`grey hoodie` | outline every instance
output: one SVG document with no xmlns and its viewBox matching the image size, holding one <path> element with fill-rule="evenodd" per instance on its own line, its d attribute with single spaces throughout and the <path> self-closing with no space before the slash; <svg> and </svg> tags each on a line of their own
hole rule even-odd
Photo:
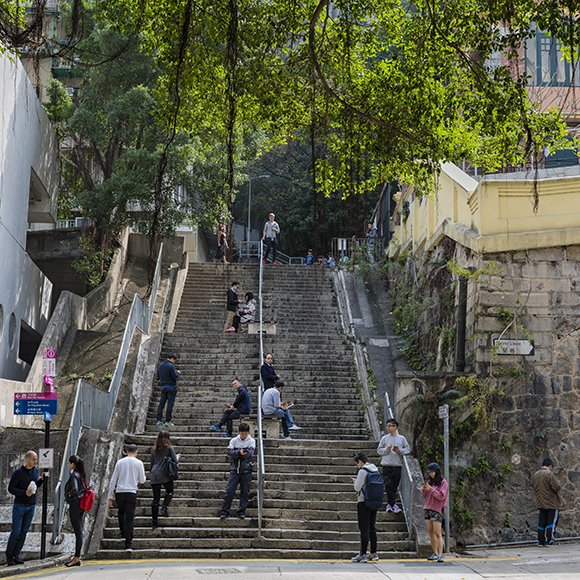
<svg viewBox="0 0 580 580">
<path fill-rule="evenodd" d="M 368 462 L 360 469 L 359 469 L 357 477 L 354 483 L 354 488 L 357 493 L 357 502 L 364 502 L 364 488 L 366 480 L 367 474 L 367 470 L 370 472 L 377 472 L 378 468 L 373 464 Z"/>
</svg>

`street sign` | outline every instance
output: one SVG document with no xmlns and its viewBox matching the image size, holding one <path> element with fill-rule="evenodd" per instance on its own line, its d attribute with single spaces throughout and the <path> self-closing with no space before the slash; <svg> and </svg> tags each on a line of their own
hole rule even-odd
<svg viewBox="0 0 580 580">
<path fill-rule="evenodd" d="M 58 399 L 57 401 L 58 393 L 53 393 L 36 392 L 32 393 L 14 393 L 14 415 L 43 415 L 47 412 L 53 415 L 57 414 Z"/>
<path fill-rule="evenodd" d="M 44 469 L 48 468 L 52 469 L 54 466 L 54 448 L 39 448 L 38 463 L 38 469 Z"/>
<path fill-rule="evenodd" d="M 449 408 L 448 404 L 447 404 L 440 406 L 438 409 L 439 413 L 439 417 L 440 419 L 444 419 L 449 417 Z"/>
<path fill-rule="evenodd" d="M 44 390 L 47 392 L 54 392 L 54 381 L 52 377 L 50 376 L 46 376 L 45 374 L 44 379 L 44 383 L 45 385 Z"/>
<path fill-rule="evenodd" d="M 515 355 L 534 356 L 535 352 L 534 341 L 525 339 L 515 340 L 517 339 L 494 339 L 493 344 L 496 349 L 496 353 L 499 355 Z"/>
<path fill-rule="evenodd" d="M 51 423 L 52 421 L 52 414 L 48 412 L 45 412 L 44 415 L 44 421 Z"/>
<path fill-rule="evenodd" d="M 52 377 L 56 376 L 56 353 L 55 349 L 43 349 L 42 355 L 43 371 L 43 375 Z"/>
<path fill-rule="evenodd" d="M 43 359 L 42 362 L 42 369 L 43 375 L 52 377 L 56 376 L 56 361 L 53 359 Z"/>
</svg>

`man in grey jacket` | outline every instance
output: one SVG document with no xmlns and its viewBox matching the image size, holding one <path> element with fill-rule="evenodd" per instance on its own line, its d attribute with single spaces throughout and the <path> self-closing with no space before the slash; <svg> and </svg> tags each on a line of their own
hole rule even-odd
<svg viewBox="0 0 580 580">
<path fill-rule="evenodd" d="M 401 479 L 402 457 L 410 452 L 410 447 L 405 437 L 397 433 L 399 423 L 393 418 L 389 418 L 386 425 L 387 434 L 381 438 L 377 451 L 378 454 L 383 456 L 381 463 L 383 467 L 383 478 L 387 499 L 386 512 L 393 511 L 395 514 L 401 512 L 401 508 L 396 504 L 396 494 Z"/>
<path fill-rule="evenodd" d="M 273 250 L 272 264 L 277 264 L 276 260 L 277 254 L 277 236 L 280 232 L 280 226 L 274 221 L 275 217 L 274 213 L 269 213 L 269 221 L 265 222 L 262 240 L 266 242 L 266 252 L 263 261 L 266 265 L 271 247 Z"/>
</svg>

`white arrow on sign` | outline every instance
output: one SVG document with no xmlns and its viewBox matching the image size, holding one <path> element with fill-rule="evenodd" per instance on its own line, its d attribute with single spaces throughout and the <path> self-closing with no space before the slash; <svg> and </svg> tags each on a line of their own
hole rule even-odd
<svg viewBox="0 0 580 580">
<path fill-rule="evenodd" d="M 534 356 L 535 352 L 534 341 L 525 339 L 500 339 L 502 340 L 494 339 L 493 343 L 498 355 L 513 355 Z"/>
</svg>

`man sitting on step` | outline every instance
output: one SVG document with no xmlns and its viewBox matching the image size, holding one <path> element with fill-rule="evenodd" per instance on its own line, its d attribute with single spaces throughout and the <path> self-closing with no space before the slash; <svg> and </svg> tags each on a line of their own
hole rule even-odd
<svg viewBox="0 0 580 580">
<path fill-rule="evenodd" d="M 245 385 L 242 385 L 240 381 L 237 378 L 232 381 L 233 386 L 236 391 L 237 395 L 234 403 L 230 405 L 226 405 L 226 409 L 217 425 L 210 427 L 210 431 L 221 431 L 223 425 L 227 425 L 227 433 L 220 436 L 223 438 L 232 437 L 233 420 L 237 419 L 242 415 L 249 415 L 251 412 L 251 403 L 249 394 Z"/>
<path fill-rule="evenodd" d="M 265 417 L 277 417 L 282 419 L 283 439 L 291 439 L 289 430 L 298 430 L 302 429 L 295 424 L 288 408 L 292 405 L 281 401 L 281 393 L 284 386 L 283 380 L 277 380 L 273 388 L 265 390 L 262 400 L 262 410 Z"/>
<path fill-rule="evenodd" d="M 252 478 L 253 460 L 253 456 L 255 449 L 255 441 L 249 434 L 250 426 L 246 423 L 239 424 L 239 435 L 231 440 L 227 449 L 227 455 L 230 461 L 230 473 L 221 511 L 220 519 L 226 519 L 230 513 L 231 504 L 239 483 L 240 486 L 240 494 L 239 505 L 236 516 L 240 519 L 245 519 L 245 512 L 247 508 Z"/>
</svg>

